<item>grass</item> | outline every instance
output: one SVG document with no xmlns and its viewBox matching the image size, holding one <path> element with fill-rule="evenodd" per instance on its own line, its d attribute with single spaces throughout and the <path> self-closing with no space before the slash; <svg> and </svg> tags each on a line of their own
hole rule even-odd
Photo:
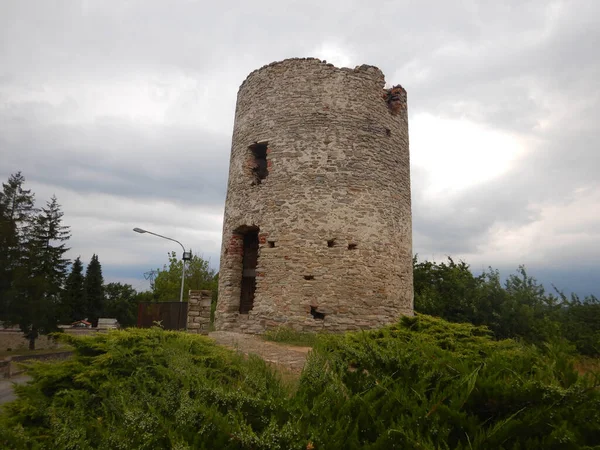
<svg viewBox="0 0 600 450">
<path fill-rule="evenodd" d="M 267 341 L 275 342 L 289 345 L 307 347 L 314 347 L 318 339 L 318 333 L 300 332 L 287 327 L 280 327 L 272 330 L 269 330 L 262 335 L 262 338 Z"/>
</svg>

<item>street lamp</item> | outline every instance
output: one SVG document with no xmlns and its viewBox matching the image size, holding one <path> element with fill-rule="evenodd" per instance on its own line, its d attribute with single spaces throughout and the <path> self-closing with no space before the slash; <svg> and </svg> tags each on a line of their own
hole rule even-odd
<svg viewBox="0 0 600 450">
<path fill-rule="evenodd" d="M 132 230 L 138 233 L 143 234 L 147 233 L 165 239 L 178 243 L 182 247 L 183 253 L 182 259 L 183 261 L 182 276 L 182 280 L 180 294 L 180 302 L 184 301 L 183 300 L 183 294 L 185 274 L 185 262 L 192 259 L 191 252 L 186 252 L 184 246 L 178 241 L 174 239 L 142 229 L 137 227 Z"/>
</svg>

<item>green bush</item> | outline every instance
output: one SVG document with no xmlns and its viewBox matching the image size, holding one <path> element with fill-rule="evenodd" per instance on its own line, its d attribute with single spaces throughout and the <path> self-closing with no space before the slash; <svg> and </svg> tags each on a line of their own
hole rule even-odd
<svg viewBox="0 0 600 450">
<path fill-rule="evenodd" d="M 261 448 L 290 449 L 300 440 L 296 430 L 290 427 L 290 394 L 277 375 L 259 358 L 244 359 L 233 352 L 217 346 L 207 337 L 155 329 L 128 329 L 85 338 L 61 337 L 75 347 L 74 358 L 61 363 L 37 363 L 30 366 L 31 384 L 17 387 L 19 399 L 6 406 L 0 421 L 0 448 L 89 449 L 147 449 L 178 448 L 221 449 L 254 448 L 261 442 Z"/>
<path fill-rule="evenodd" d="M 477 277 L 473 274 L 469 265 L 461 261 L 457 264 L 450 256 L 447 262 L 438 263 L 418 260 L 416 256 L 413 260 L 414 290 L 414 306 L 416 312 L 437 316 L 452 322 L 465 322 L 489 327 L 496 339 L 518 339 L 538 345 L 550 342 L 569 341 L 579 354 L 595 357 L 600 356 L 600 302 L 595 296 L 589 296 L 582 300 L 574 294 L 569 298 L 560 291 L 555 295 L 549 293 L 521 266 L 502 283 L 498 270 L 490 269 Z"/>
<path fill-rule="evenodd" d="M 304 371 L 297 396 L 306 406 L 309 438 L 320 448 L 402 449 L 407 448 L 436 449 L 507 449 L 600 448 L 600 421 L 600 396 L 597 377 L 581 377 L 574 371 L 572 363 L 560 349 L 548 346 L 544 351 L 509 340 L 493 341 L 487 329 L 466 324 L 453 324 L 426 316 L 404 319 L 397 325 L 374 331 L 323 336 Z"/>
<path fill-rule="evenodd" d="M 19 399 L 6 407 L 0 419 L 0 445 L 9 448 L 107 448 L 366 449 L 446 448 L 467 449 L 571 449 L 600 448 L 600 395 L 597 376 L 580 377 L 560 348 L 548 346 L 542 350 L 512 341 L 492 341 L 486 328 L 454 323 L 419 315 L 378 330 L 336 335 L 320 335 L 295 391 L 289 390 L 274 371 L 257 358 L 244 359 L 202 337 L 157 329 L 120 331 L 97 337 L 78 339 L 64 336 L 76 349 L 74 359 L 61 363 L 32 365 L 33 382 L 18 389 Z"/>
</svg>

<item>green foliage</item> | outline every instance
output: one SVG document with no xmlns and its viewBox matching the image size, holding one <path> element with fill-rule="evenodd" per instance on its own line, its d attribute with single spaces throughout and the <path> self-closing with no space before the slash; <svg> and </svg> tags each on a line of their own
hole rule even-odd
<svg viewBox="0 0 600 450">
<path fill-rule="evenodd" d="M 600 355 L 600 321 L 598 313 L 600 305 L 594 297 L 589 297 L 583 302 L 575 296 L 570 300 L 560 292 L 558 297 L 546 293 L 543 287 L 520 266 L 516 273 L 509 276 L 503 286 L 498 270 L 490 270 L 476 277 L 465 262 L 455 263 L 450 257 L 446 263 L 419 262 L 416 256 L 413 261 L 414 274 L 415 310 L 421 313 L 438 316 L 453 322 L 466 322 L 489 327 L 496 339 L 517 338 L 538 345 L 565 339 L 574 344 L 577 350 L 583 354 L 593 356 Z"/>
<path fill-rule="evenodd" d="M 155 300 L 160 302 L 167 301 L 178 301 L 180 296 L 183 261 L 177 259 L 176 252 L 169 252 L 169 265 L 164 265 L 163 269 L 157 269 L 158 274 L 151 285 Z M 211 290 L 216 293 L 217 287 L 217 283 L 214 270 L 210 268 L 209 262 L 195 253 L 190 261 L 186 261 L 186 268 L 184 286 L 184 301 L 188 301 L 189 290 Z"/>
<path fill-rule="evenodd" d="M 33 225 L 31 238 L 27 244 L 30 252 L 30 264 L 31 274 L 42 278 L 46 284 L 46 294 L 57 304 L 67 272 L 67 268 L 70 263 L 68 259 L 64 258 L 64 254 L 69 250 L 64 243 L 70 239 L 69 227 L 62 224 L 62 218 L 64 214 L 61 210 L 56 197 L 54 195 L 36 218 Z"/>
<path fill-rule="evenodd" d="M 87 317 L 86 313 L 87 309 L 85 299 L 85 278 L 83 272 L 83 265 L 79 256 L 73 263 L 69 274 L 66 279 L 65 287 L 61 301 L 61 319 L 68 323 L 83 319 Z"/>
<path fill-rule="evenodd" d="M 562 293 L 561 296 L 566 306 L 561 309 L 559 318 L 561 323 L 564 335 L 574 344 L 578 352 L 585 355 L 600 355 L 600 300 L 594 296 L 589 296 L 582 300 L 578 296 L 574 295 L 568 300 Z"/>
<path fill-rule="evenodd" d="M 104 291 L 102 269 L 97 255 L 94 253 L 86 269 L 85 281 L 84 283 L 86 310 L 88 319 L 92 324 L 92 326 L 96 326 L 99 318 L 103 311 L 105 298 L 104 295 Z"/>
<path fill-rule="evenodd" d="M 62 212 L 55 196 L 38 212 L 34 207 L 34 195 L 23 189 L 24 178 L 19 173 L 9 178 L 9 183 L 4 185 L 1 201 L 5 215 L 2 222 L 8 222 L 9 226 L 0 228 L 8 230 L 14 234 L 6 239 L 9 245 L 3 246 L 1 260 L 10 261 L 10 269 L 3 274 L 9 277 L 2 282 L 7 290 L 3 296 L 3 315 L 6 322 L 17 324 L 29 342 L 29 347 L 33 350 L 38 336 L 57 330 L 58 314 L 58 306 L 69 261 L 62 256 L 68 249 L 65 243 L 70 237 L 69 227 L 62 224 Z"/>
<path fill-rule="evenodd" d="M 62 363 L 36 363 L 29 368 L 34 381 L 18 388 L 19 400 L 5 406 L 0 420 L 0 444 L 7 448 L 105 448 L 358 449 L 491 449 L 593 449 L 600 431 L 600 404 L 599 377 L 579 376 L 562 350 L 552 345 L 542 350 L 510 340 L 494 341 L 485 327 L 450 323 L 427 316 L 406 317 L 397 324 L 378 330 L 336 335 L 320 335 L 294 393 L 266 363 L 253 357 L 245 359 L 201 336 L 155 329 L 145 330 L 130 329 L 87 338 L 60 337 L 75 347 L 75 357 Z"/>
<path fill-rule="evenodd" d="M 355 448 L 376 449 L 411 448 L 434 449 L 440 448 L 487 449 L 593 448 L 600 432 L 600 394 L 592 378 L 580 378 L 562 352 L 550 346 L 545 354 L 535 348 L 508 340 L 496 341 L 490 339 L 488 329 L 465 324 L 452 324 L 426 316 L 403 319 L 399 324 L 375 331 L 322 336 L 302 376 L 297 398 L 307 407 L 306 425 L 309 438 L 317 448 Z"/>
<path fill-rule="evenodd" d="M 103 314 L 104 317 L 116 318 L 119 323 L 122 327 L 127 327 L 134 326 L 137 321 L 138 295 L 131 285 L 119 283 L 110 283 L 104 286 L 105 300 Z"/>
<path fill-rule="evenodd" d="M 316 343 L 318 338 L 317 334 L 313 333 L 296 331 L 288 327 L 280 327 L 275 329 L 266 331 L 262 336 L 264 340 L 298 346 L 313 347 Z"/>
<path fill-rule="evenodd" d="M 6 320 L 12 314 L 11 307 L 15 300 L 14 282 L 18 270 L 22 270 L 27 261 L 26 245 L 30 236 L 31 227 L 38 211 L 35 207 L 35 198 L 31 190 L 24 189 L 25 177 L 19 172 L 10 176 L 8 182 L 2 184 L 2 190 L 0 194 L 0 317 Z"/>
<path fill-rule="evenodd" d="M 452 258 L 448 258 L 448 263 L 433 263 L 428 261 L 418 262 L 416 255 L 413 261 L 413 265 L 415 300 L 415 309 L 424 314 L 442 316 L 447 320 L 455 322 L 462 322 L 481 323 L 481 319 L 478 315 L 479 294 L 478 289 L 483 281 L 483 277 L 475 277 L 467 264 L 463 262 L 456 264 Z"/>
<path fill-rule="evenodd" d="M 94 337 L 80 338 L 60 337 L 75 347 L 75 356 L 70 360 L 55 364 L 34 363 L 29 370 L 34 382 L 18 388 L 19 400 L 6 406 L 0 422 L 0 446 L 7 448 L 68 448 L 141 449 L 174 448 L 224 449 L 257 448 L 292 449 L 298 447 L 299 436 L 289 411 L 290 395 L 276 374 L 257 358 L 244 359 L 232 352 L 217 346 L 209 339 L 201 336 L 153 329 L 148 330 L 128 329 Z"/>
</svg>

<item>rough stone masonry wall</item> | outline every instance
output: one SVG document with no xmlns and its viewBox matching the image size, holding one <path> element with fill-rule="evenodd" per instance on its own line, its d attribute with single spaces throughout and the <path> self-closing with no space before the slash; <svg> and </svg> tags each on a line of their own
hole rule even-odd
<svg viewBox="0 0 600 450">
<path fill-rule="evenodd" d="M 212 296 L 212 292 L 208 290 L 190 290 L 189 294 L 187 320 L 187 331 L 193 333 L 208 334 L 210 325 L 211 302 Z"/>
<path fill-rule="evenodd" d="M 266 329 L 284 325 L 300 330 L 326 330 L 337 331 L 377 327 L 413 312 L 411 204 L 406 93 L 401 87 L 385 91 L 384 75 L 377 67 L 363 65 L 354 69 L 338 68 L 317 59 L 289 59 L 271 64 L 251 73 L 240 88 L 237 102 L 224 221 L 219 282 L 219 297 L 215 324 L 217 329 L 259 333 Z M 254 305 L 248 314 L 239 314 L 242 271 L 243 229 L 250 226 L 259 227 L 259 248 Z M 268 176 L 258 185 L 252 173 L 253 158 L 249 145 L 266 140 Z"/>
</svg>

